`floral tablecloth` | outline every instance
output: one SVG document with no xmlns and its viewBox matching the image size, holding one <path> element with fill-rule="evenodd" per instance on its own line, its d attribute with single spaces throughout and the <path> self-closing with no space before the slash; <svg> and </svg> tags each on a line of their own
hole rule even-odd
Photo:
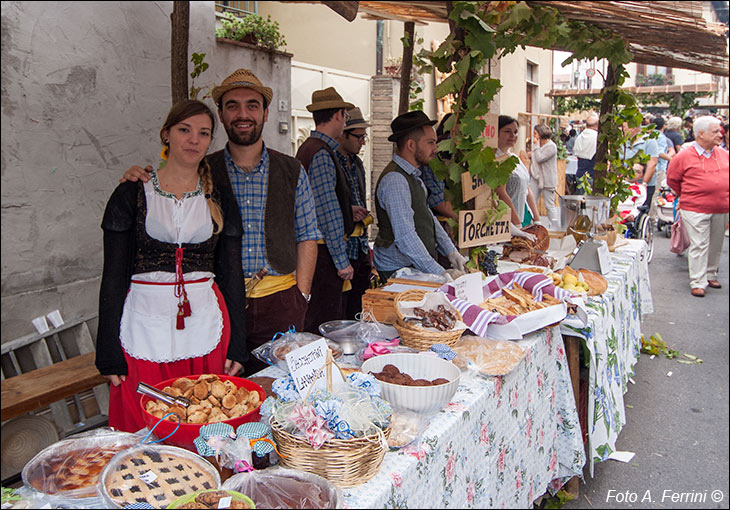
<svg viewBox="0 0 730 510">
<path fill-rule="evenodd" d="M 626 421 L 623 396 L 626 392 L 629 380 L 634 374 L 634 367 L 639 357 L 641 345 L 640 339 L 641 333 L 640 322 L 643 315 L 654 312 L 646 256 L 647 244 L 642 240 L 629 240 L 629 244 L 618 248 L 611 254 L 612 271 L 605 276 L 608 282 L 608 290 L 601 295 L 589 298 L 586 303 L 588 321 L 585 328 L 568 320 L 561 324 L 562 333 L 583 338 L 591 355 L 589 368 L 588 395 L 588 461 L 592 477 L 594 464 L 605 460 L 614 451 L 617 438 Z"/>
<path fill-rule="evenodd" d="M 556 490 L 569 478 L 582 474 L 585 456 L 563 341 L 559 327 L 541 329 L 518 342 L 526 348 L 526 356 L 511 373 L 503 377 L 464 376 L 451 403 L 433 417 L 422 435 L 420 444 L 387 453 L 377 477 L 360 486 L 343 490 L 346 505 L 351 508 L 526 508 L 548 489 Z M 283 374 L 278 368 L 268 368 L 258 374 L 277 377 Z"/>
</svg>

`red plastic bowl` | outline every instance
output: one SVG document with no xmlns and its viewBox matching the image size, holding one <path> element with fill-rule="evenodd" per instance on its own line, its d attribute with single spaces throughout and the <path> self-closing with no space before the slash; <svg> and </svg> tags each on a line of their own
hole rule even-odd
<svg viewBox="0 0 730 510">
<path fill-rule="evenodd" d="M 193 440 L 199 436 L 199 431 L 201 427 L 208 424 L 196 424 L 180 423 L 178 430 L 171 436 L 163 441 L 163 443 L 184 448 L 196 452 Z M 177 425 L 176 421 L 161 420 L 144 410 L 147 402 L 153 398 L 144 395 L 139 399 L 143 414 L 143 418 L 148 429 L 152 429 L 159 420 L 159 425 L 155 428 L 153 434 L 161 439 L 174 431 Z M 259 393 L 261 403 L 267 398 L 264 389 L 259 385 L 247 379 L 243 378 L 224 375 L 218 375 L 221 381 L 229 380 L 235 384 L 237 388 L 243 387 L 250 391 L 255 390 Z M 231 425 L 235 430 L 239 425 L 249 422 L 256 422 L 260 420 L 260 404 L 254 410 L 242 416 L 226 420 L 222 422 Z M 151 386 L 161 390 L 167 386 L 171 386 L 173 382 L 180 378 L 176 377 Z M 186 377 L 196 381 L 200 374 Z"/>
</svg>

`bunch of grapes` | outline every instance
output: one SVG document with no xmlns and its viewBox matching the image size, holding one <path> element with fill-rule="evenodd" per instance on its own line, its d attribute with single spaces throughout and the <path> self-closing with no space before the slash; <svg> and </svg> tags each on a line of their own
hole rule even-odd
<svg viewBox="0 0 730 510">
<path fill-rule="evenodd" d="M 498 253 L 493 250 L 489 250 L 480 257 L 480 268 L 485 275 L 490 276 L 498 274 L 497 269 L 497 265 Z"/>
</svg>

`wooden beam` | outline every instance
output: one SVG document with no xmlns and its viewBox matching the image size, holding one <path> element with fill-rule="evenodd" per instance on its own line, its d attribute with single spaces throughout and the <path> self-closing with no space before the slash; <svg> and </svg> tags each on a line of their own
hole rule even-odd
<svg viewBox="0 0 730 510">
<path fill-rule="evenodd" d="M 407 38 L 408 44 L 403 44 L 403 53 L 401 67 L 401 73 L 400 90 L 398 112 L 398 116 L 409 111 L 409 101 L 411 78 L 413 53 L 415 42 L 414 36 L 415 28 L 415 23 L 411 21 L 405 23 L 404 30 L 404 37 Z"/>
<path fill-rule="evenodd" d="M 171 83 L 172 103 L 173 105 L 182 100 L 188 99 L 188 52 L 189 30 L 189 1 L 173 1 L 173 10 L 171 14 Z"/>
<path fill-rule="evenodd" d="M 357 17 L 358 11 L 358 7 L 359 1 L 322 1 L 322 3 L 340 15 L 349 22 L 351 22 Z"/>
</svg>

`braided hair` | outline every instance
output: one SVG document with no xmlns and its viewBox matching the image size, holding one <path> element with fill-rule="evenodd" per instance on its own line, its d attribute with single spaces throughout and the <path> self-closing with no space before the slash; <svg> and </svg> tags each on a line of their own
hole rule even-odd
<svg viewBox="0 0 730 510">
<path fill-rule="evenodd" d="M 165 147 L 165 151 L 169 151 L 169 147 L 164 138 L 164 133 L 169 131 L 171 127 L 191 117 L 201 114 L 206 114 L 211 120 L 211 138 L 212 138 L 216 123 L 216 119 L 209 107 L 202 102 L 197 100 L 186 99 L 178 102 L 172 107 L 160 132 L 161 141 Z M 220 233 L 223 228 L 223 216 L 221 208 L 217 201 L 213 199 L 213 183 L 211 170 L 206 158 L 204 157 L 201 161 L 198 168 L 198 174 L 203 185 L 203 191 L 208 203 L 211 216 L 214 223 L 214 234 Z"/>
</svg>

